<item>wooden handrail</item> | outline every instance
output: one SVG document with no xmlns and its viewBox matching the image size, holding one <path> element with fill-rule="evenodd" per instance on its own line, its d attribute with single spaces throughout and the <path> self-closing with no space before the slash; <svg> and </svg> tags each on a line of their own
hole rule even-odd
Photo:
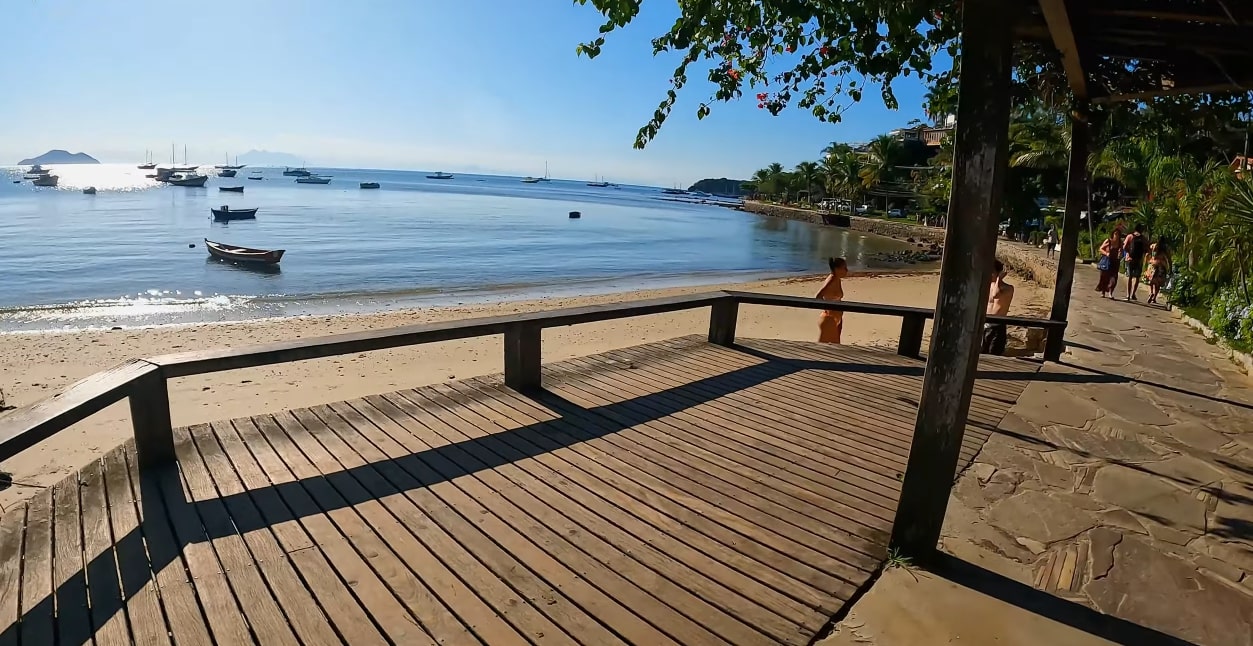
<svg viewBox="0 0 1253 646">
<path fill-rule="evenodd" d="M 50 436 L 131 395 L 137 379 L 160 372 L 158 367 L 144 360 L 131 360 L 112 368 L 94 374 L 74 383 L 60 393 L 0 417 L 0 461 L 6 460 Z"/>
<path fill-rule="evenodd" d="M 405 326 L 240 347 L 162 355 L 144 360 L 134 360 L 85 378 L 55 396 L 0 417 L 0 462 L 122 399 L 129 397 L 137 450 L 141 464 L 154 466 L 174 459 L 167 381 L 171 378 L 488 335 L 504 334 L 506 384 L 521 389 L 540 385 L 541 331 L 546 328 L 710 307 L 709 342 L 732 346 L 740 304 L 831 310 L 870 315 L 894 316 L 903 319 L 897 353 L 907 356 L 919 356 L 925 320 L 935 317 L 932 309 L 733 291 L 719 291 L 680 296 Z M 1007 325 L 1049 329 L 1049 336 L 1062 334 L 1067 323 L 1043 319 L 992 316 L 988 321 Z"/>
<path fill-rule="evenodd" d="M 384 349 L 505 333 L 512 328 L 525 327 L 548 328 L 706 307 L 729 297 L 724 291 L 699 294 L 597 305 L 500 316 L 474 318 L 341 334 L 248 346 L 162 355 L 147 360 L 161 367 L 164 375 L 169 378 Z"/>
</svg>

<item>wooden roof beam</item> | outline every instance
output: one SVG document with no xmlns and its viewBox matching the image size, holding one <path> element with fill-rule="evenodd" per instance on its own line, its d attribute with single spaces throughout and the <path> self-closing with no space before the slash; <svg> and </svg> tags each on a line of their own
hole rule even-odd
<svg viewBox="0 0 1253 646">
<path fill-rule="evenodd" d="M 1068 83 L 1075 98 L 1081 101 L 1088 98 L 1087 78 L 1083 68 L 1082 60 L 1068 9 L 1065 0 L 1039 0 L 1039 5 L 1048 27 L 1054 45 L 1061 55 Z"/>
</svg>

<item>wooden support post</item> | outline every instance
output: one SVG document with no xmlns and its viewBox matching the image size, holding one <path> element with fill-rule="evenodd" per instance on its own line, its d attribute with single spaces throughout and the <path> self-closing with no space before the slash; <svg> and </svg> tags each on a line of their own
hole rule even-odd
<svg viewBox="0 0 1253 646">
<path fill-rule="evenodd" d="M 168 390 L 166 378 L 160 371 L 154 371 L 136 379 L 129 394 L 129 399 L 135 444 L 140 468 L 153 468 L 173 463 L 176 458 L 173 437 Z"/>
<path fill-rule="evenodd" d="M 1071 114 L 1071 149 L 1069 162 L 1065 209 L 1060 251 L 1057 257 L 1058 264 L 1050 319 L 1057 321 L 1067 321 L 1070 299 L 1072 294 L 1080 224 L 1080 212 L 1087 202 L 1088 180 L 1086 169 L 1089 147 L 1089 136 L 1087 106 L 1078 106 Z M 1047 338 L 1044 356 L 1047 361 L 1059 361 L 1064 349 L 1064 330 L 1050 330 Z M 1089 222 L 1093 216 L 1089 213 Z"/>
<path fill-rule="evenodd" d="M 912 444 L 893 527 L 892 544 L 903 553 L 923 562 L 934 556 L 953 483 L 973 387 L 992 269 L 1007 160 L 1011 62 L 1011 4 L 1000 0 L 964 0 L 959 102 L 956 122 L 952 188 L 934 324 Z"/>
<path fill-rule="evenodd" d="M 541 328 L 533 325 L 517 324 L 506 329 L 504 336 L 505 385 L 518 390 L 540 387 L 541 381 Z"/>
<path fill-rule="evenodd" d="M 926 318 L 920 315 L 907 315 L 902 318 L 900 335 L 898 341 L 898 355 L 909 357 L 918 357 L 920 354 Z"/>
<path fill-rule="evenodd" d="M 715 302 L 712 306 L 711 311 L 709 329 L 709 343 L 728 347 L 734 344 L 738 314 L 738 302 L 731 298 Z"/>
</svg>

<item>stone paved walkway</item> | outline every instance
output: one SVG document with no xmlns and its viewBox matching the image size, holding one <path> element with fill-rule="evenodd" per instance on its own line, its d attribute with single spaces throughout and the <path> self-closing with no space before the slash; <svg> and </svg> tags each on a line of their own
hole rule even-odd
<svg viewBox="0 0 1253 646">
<path fill-rule="evenodd" d="M 1033 382 L 957 484 L 948 510 L 943 549 L 968 561 L 1094 609 L 1195 643 L 1219 646 L 1253 644 L 1253 380 L 1169 312 L 1141 304 L 1102 300 L 1089 290 L 1096 273 L 1079 268 L 1071 314 L 1070 345 L 1061 365 L 1048 365 Z"/>
</svg>

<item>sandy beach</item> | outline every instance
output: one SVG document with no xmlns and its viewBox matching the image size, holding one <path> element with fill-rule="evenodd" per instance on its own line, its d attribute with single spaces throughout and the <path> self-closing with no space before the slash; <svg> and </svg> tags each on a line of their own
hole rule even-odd
<svg viewBox="0 0 1253 646">
<path fill-rule="evenodd" d="M 0 335 L 0 384 L 7 406 L 24 406 L 57 393 L 75 381 L 129 359 L 173 352 L 245 345 L 426 322 L 495 315 L 700 292 L 719 288 L 807 296 L 815 294 L 823 277 L 807 277 L 707 287 L 639 291 L 620 294 L 370 314 L 277 319 L 251 322 L 105 331 Z M 499 337 L 485 337 L 171 380 L 170 389 L 173 423 L 180 426 L 332 402 L 442 381 L 496 373 L 504 369 Z M 57 481 L 130 436 L 129 414 L 124 402 L 107 409 L 0 465 L 21 485 L 0 493 L 0 504 L 7 505 Z M 545 330 L 543 351 L 546 362 L 707 331 L 708 311 L 697 310 Z M 852 276 L 845 281 L 846 300 L 926 307 L 935 306 L 937 274 Z M 745 337 L 814 340 L 817 334 L 817 312 L 779 308 L 747 307 L 741 309 L 738 334 Z M 845 320 L 844 343 L 895 347 L 900 319 L 849 315 Z M 1018 278 L 1013 314 L 1034 315 L 1047 311 L 1049 291 Z"/>
</svg>

